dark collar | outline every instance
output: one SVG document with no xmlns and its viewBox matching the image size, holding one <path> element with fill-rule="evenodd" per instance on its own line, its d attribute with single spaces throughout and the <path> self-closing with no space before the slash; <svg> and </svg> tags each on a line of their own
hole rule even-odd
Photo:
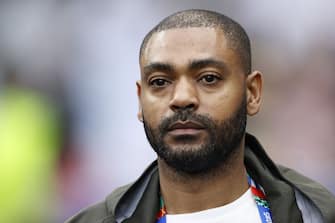
<svg viewBox="0 0 335 223">
<path fill-rule="evenodd" d="M 294 190 L 282 176 L 280 172 L 276 166 L 267 155 L 264 150 L 255 137 L 246 133 L 245 160 L 245 164 L 248 172 L 256 182 L 263 186 L 270 206 L 273 217 L 273 222 L 280 223 L 301 223 L 303 222 L 301 214 L 296 204 Z M 126 223 L 156 223 L 156 217 L 159 207 L 159 178 L 157 168 L 157 161 L 154 161 L 147 169 L 137 181 L 121 193 L 116 200 L 107 198 L 107 205 L 110 212 L 114 213 L 115 218 L 117 223 L 123 222 Z"/>
<path fill-rule="evenodd" d="M 266 153 L 256 138 L 250 134 L 246 134 L 245 153 L 245 164 L 247 171 L 255 181 L 263 187 L 265 191 L 267 200 L 269 203 L 272 212 L 273 222 L 298 223 L 303 223 L 301 213 L 296 203 L 295 196 L 294 188 L 286 181 L 276 166 Z"/>
</svg>

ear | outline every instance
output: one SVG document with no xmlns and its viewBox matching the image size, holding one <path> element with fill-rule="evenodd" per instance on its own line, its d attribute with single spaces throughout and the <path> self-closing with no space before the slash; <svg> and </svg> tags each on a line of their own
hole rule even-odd
<svg viewBox="0 0 335 223">
<path fill-rule="evenodd" d="M 139 121 L 143 122 L 142 104 L 141 101 L 141 83 L 140 81 L 136 81 L 137 90 L 138 102 L 138 110 L 137 117 Z"/>
<path fill-rule="evenodd" d="M 252 116 L 258 113 L 260 109 L 262 99 L 262 95 L 263 79 L 262 74 L 258 71 L 254 71 L 247 76 L 247 83 L 246 81 L 247 87 L 247 111 L 248 115 Z"/>
</svg>

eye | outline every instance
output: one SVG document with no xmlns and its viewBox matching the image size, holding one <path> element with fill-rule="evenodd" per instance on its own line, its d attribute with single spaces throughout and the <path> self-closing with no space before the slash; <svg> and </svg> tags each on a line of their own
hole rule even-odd
<svg viewBox="0 0 335 223">
<path fill-rule="evenodd" d="M 207 74 L 202 76 L 201 76 L 199 81 L 200 81 L 205 84 L 208 85 L 214 84 L 218 82 L 218 81 L 222 79 L 217 75 L 215 74 Z"/>
<path fill-rule="evenodd" d="M 152 80 L 149 82 L 149 85 L 157 88 L 163 87 L 169 84 L 170 83 L 166 80 L 161 78 L 157 78 Z"/>
</svg>

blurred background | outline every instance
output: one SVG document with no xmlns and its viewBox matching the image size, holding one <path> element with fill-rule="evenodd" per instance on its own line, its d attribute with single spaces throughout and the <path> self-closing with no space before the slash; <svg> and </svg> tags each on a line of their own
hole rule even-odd
<svg viewBox="0 0 335 223">
<path fill-rule="evenodd" d="M 273 159 L 277 162 L 289 166 L 318 181 L 335 194 L 335 154 L 333 138 L 335 134 L 335 40 L 335 2 L 323 0 L 269 1 L 264 0 L 246 1 L 238 0 L 230 1 L 220 0 L 204 1 L 200 0 L 178 1 L 146 0 L 138 1 L 122 0 L 74 1 L 53 0 L 43 1 L 5 1 L 0 1 L 0 205 L 0 222 L 61 222 L 89 204 L 103 199 L 116 187 L 136 179 L 155 156 L 146 140 L 141 123 L 136 120 L 137 102 L 135 81 L 139 78 L 138 55 L 140 44 L 146 33 L 162 19 L 175 11 L 192 8 L 216 10 L 230 16 L 244 26 L 252 41 L 253 55 L 253 68 L 262 71 L 265 78 L 264 100 L 261 114 L 249 119 L 248 131 L 257 136 Z"/>
</svg>

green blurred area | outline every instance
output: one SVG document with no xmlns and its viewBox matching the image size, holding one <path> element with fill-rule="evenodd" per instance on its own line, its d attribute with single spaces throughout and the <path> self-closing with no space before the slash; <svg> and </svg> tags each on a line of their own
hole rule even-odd
<svg viewBox="0 0 335 223">
<path fill-rule="evenodd" d="M 59 122 L 57 112 L 51 104 L 49 104 L 45 98 L 33 91 L 10 86 L 0 90 L 0 222 L 22 223 L 23 222 L 51 222 L 47 220 L 56 212 L 57 204 L 55 193 L 56 188 L 55 183 L 55 177 L 56 163 L 60 145 Z"/>
</svg>

